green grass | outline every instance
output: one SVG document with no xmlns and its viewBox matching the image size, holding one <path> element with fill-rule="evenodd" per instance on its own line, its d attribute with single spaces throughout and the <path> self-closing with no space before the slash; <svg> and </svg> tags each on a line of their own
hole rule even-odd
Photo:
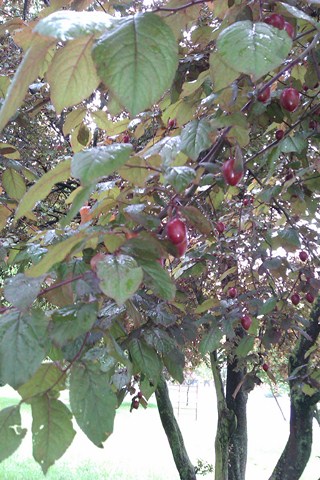
<svg viewBox="0 0 320 480">
<path fill-rule="evenodd" d="M 29 431 L 20 448 L 10 457 L 0 464 L 0 480 L 79 480 L 160 480 L 179 480 L 167 439 L 161 425 L 156 405 L 153 399 L 146 411 L 141 408 L 130 413 L 130 402 L 124 402 L 117 412 L 114 432 L 106 442 L 104 450 L 95 447 L 79 429 L 73 443 L 62 458 L 50 469 L 46 477 L 43 476 L 40 466 L 32 459 L 32 439 Z M 258 390 L 250 395 L 248 410 L 248 425 L 249 439 L 247 480 L 267 480 L 286 442 L 288 433 L 288 422 L 284 421 L 274 400 L 265 396 L 262 390 Z M 198 419 L 196 422 L 194 412 L 184 412 L 178 418 L 189 456 L 195 465 L 200 458 L 206 463 L 214 463 L 214 440 L 216 424 L 216 409 L 213 389 L 204 389 L 199 395 Z M 317 448 L 320 443 L 320 431 L 315 423 L 314 434 L 314 446 L 310 462 L 301 480 L 318 480 L 320 467 Z M 30 430 L 31 418 L 29 405 L 21 406 L 23 425 Z M 0 408 L 16 404 L 17 398 L 10 398 L 4 390 L 5 397 L 0 398 Z M 289 411 L 288 399 L 280 396 L 279 401 L 286 415 Z M 198 480 L 213 480 L 213 473 L 204 476 L 198 475 Z"/>
</svg>

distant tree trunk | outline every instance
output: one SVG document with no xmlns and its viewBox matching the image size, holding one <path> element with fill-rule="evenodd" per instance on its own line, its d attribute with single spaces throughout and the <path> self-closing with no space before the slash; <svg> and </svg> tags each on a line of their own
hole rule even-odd
<svg viewBox="0 0 320 480">
<path fill-rule="evenodd" d="M 232 425 L 235 425 L 235 418 L 232 412 L 227 407 L 222 378 L 220 368 L 218 364 L 216 352 L 212 352 L 210 355 L 211 366 L 215 387 L 217 399 L 218 421 L 215 443 L 215 480 L 228 480 L 228 470 L 229 448 L 230 431 L 232 430 Z"/>
<path fill-rule="evenodd" d="M 235 428 L 230 432 L 229 443 L 228 479 L 229 480 L 245 480 L 246 465 L 247 459 L 247 405 L 248 395 L 242 385 L 247 371 L 243 368 L 239 369 L 237 359 L 234 362 L 227 366 L 226 402 L 228 409 L 232 412 L 236 419 Z M 240 389 L 236 392 L 237 387 Z"/>
<path fill-rule="evenodd" d="M 311 355 L 306 355 L 315 344 L 320 333 L 320 325 L 319 321 L 320 313 L 320 296 L 311 314 L 309 327 L 306 330 L 307 337 L 302 335 L 297 345 L 289 360 L 290 394 L 290 431 L 288 440 L 283 452 L 269 480 L 299 480 L 309 460 L 312 446 L 312 432 L 313 414 L 316 403 L 320 400 L 320 394 L 319 390 L 312 395 L 306 395 L 302 389 L 308 380 L 309 366 Z"/>
<path fill-rule="evenodd" d="M 185 447 L 184 442 L 179 426 L 175 417 L 166 382 L 164 378 L 162 377 L 155 392 L 160 418 L 169 442 L 173 457 L 181 480 L 196 480 L 196 476 L 195 469 L 190 460 Z"/>
</svg>

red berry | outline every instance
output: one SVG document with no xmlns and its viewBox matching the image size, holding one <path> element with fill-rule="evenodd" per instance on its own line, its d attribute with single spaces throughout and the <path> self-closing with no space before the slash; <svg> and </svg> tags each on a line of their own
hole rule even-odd
<svg viewBox="0 0 320 480">
<path fill-rule="evenodd" d="M 276 131 L 275 136 L 278 141 L 282 139 L 284 136 L 284 131 L 281 129 L 280 129 Z"/>
<path fill-rule="evenodd" d="M 309 303 L 313 303 L 315 298 L 314 297 L 310 292 L 308 292 L 305 297 L 306 299 Z"/>
<path fill-rule="evenodd" d="M 291 296 L 291 301 L 293 304 L 294 305 L 298 305 L 300 301 L 300 297 L 299 294 L 295 293 Z"/>
<path fill-rule="evenodd" d="M 290 23 L 286 21 L 284 23 L 284 29 L 292 39 L 295 37 L 295 31 L 294 26 Z"/>
<path fill-rule="evenodd" d="M 264 21 L 266 23 L 273 26 L 274 27 L 281 30 L 284 29 L 285 23 L 284 17 L 282 15 L 276 14 L 271 14 L 271 15 L 265 18 Z"/>
<path fill-rule="evenodd" d="M 130 143 L 130 136 L 127 134 L 126 133 L 123 137 L 123 143 Z"/>
<path fill-rule="evenodd" d="M 249 329 L 252 323 L 252 320 L 250 316 L 246 315 L 244 315 L 241 319 L 241 323 L 242 327 L 246 330 L 250 330 Z"/>
<path fill-rule="evenodd" d="M 307 261 L 308 257 L 308 253 L 305 251 L 301 251 L 300 250 L 299 255 L 300 260 L 304 262 Z"/>
<path fill-rule="evenodd" d="M 140 390 L 137 395 L 140 400 L 143 396 L 142 392 Z"/>
<path fill-rule="evenodd" d="M 188 245 L 188 240 L 186 237 L 183 241 L 177 244 L 176 243 L 177 252 L 177 256 L 180 257 L 184 255 L 187 249 Z"/>
<path fill-rule="evenodd" d="M 218 222 L 217 221 L 216 228 L 219 234 L 222 234 L 225 230 L 225 224 L 222 222 Z"/>
<path fill-rule="evenodd" d="M 263 369 L 266 373 L 269 369 L 269 365 L 266 363 L 265 362 L 262 366 Z"/>
<path fill-rule="evenodd" d="M 300 102 L 300 96 L 299 91 L 292 87 L 290 87 L 283 90 L 280 96 L 280 103 L 283 108 L 291 112 L 293 112 L 298 106 Z"/>
<path fill-rule="evenodd" d="M 138 409 L 140 404 L 139 399 L 133 399 L 131 405 L 132 409 Z"/>
<path fill-rule="evenodd" d="M 243 206 L 248 206 L 250 202 L 250 199 L 248 198 L 244 198 L 243 201 Z"/>
<path fill-rule="evenodd" d="M 169 119 L 167 124 L 167 128 L 170 129 L 174 128 L 176 125 L 176 120 L 174 119 Z"/>
<path fill-rule="evenodd" d="M 167 223 L 167 233 L 168 237 L 172 243 L 176 245 L 181 243 L 186 240 L 187 235 L 187 231 L 185 223 L 183 221 L 176 217 L 171 220 Z"/>
<path fill-rule="evenodd" d="M 227 161 L 225 161 L 222 167 L 222 170 L 223 176 L 225 180 L 229 185 L 234 186 L 238 184 L 241 179 L 243 175 L 243 170 L 237 171 L 235 171 L 234 167 L 235 159 L 230 157 Z"/>
<path fill-rule="evenodd" d="M 305 83 L 303 86 L 303 90 L 306 91 L 310 90 L 309 89 L 309 88 Z"/>
<path fill-rule="evenodd" d="M 268 87 L 261 92 L 263 93 L 259 93 L 257 98 L 258 98 L 259 101 L 264 103 L 268 101 L 270 97 L 271 91 L 270 85 L 269 87 Z"/>
<path fill-rule="evenodd" d="M 309 124 L 309 128 L 312 129 L 317 129 L 317 122 L 314 120 L 310 120 Z"/>
<path fill-rule="evenodd" d="M 237 295 L 237 289 L 234 287 L 232 287 L 228 289 L 228 297 L 234 299 Z"/>
</svg>

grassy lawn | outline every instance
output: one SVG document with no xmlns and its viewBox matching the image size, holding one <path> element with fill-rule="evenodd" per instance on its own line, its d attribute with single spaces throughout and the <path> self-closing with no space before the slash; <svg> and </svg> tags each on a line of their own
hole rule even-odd
<svg viewBox="0 0 320 480">
<path fill-rule="evenodd" d="M 114 432 L 105 444 L 105 449 L 96 448 L 79 429 L 73 443 L 66 453 L 49 471 L 46 477 L 49 480 L 112 480 L 179 480 L 165 434 L 162 428 L 154 400 L 152 400 L 147 410 L 140 409 L 129 413 L 129 403 L 124 404 L 117 412 Z M 248 420 L 249 442 L 247 480 L 267 480 L 276 461 L 286 442 L 288 429 L 288 419 L 284 421 L 274 399 L 265 397 L 262 390 L 257 389 L 250 396 L 248 407 Z M 180 411 L 179 421 L 189 455 L 194 463 L 200 458 L 205 462 L 213 463 L 216 410 L 213 388 L 203 388 L 199 390 L 197 420 L 195 416 L 195 410 Z M 43 480 L 43 475 L 40 468 L 32 458 L 31 434 L 28 433 L 19 450 L 9 458 L 0 464 L 0 480 Z M 314 446 L 311 459 L 301 480 L 318 480 L 320 468 L 319 450 L 320 440 L 319 428 L 315 425 L 314 432 Z M 16 401 L 10 397 L 6 387 L 5 394 L 0 391 L 0 408 L 11 405 Z M 23 424 L 29 431 L 31 418 L 28 405 L 22 408 Z M 284 412 L 288 418 L 288 398 L 283 397 L 279 401 Z M 213 480 L 213 473 L 205 476 L 198 476 L 199 480 Z"/>
</svg>

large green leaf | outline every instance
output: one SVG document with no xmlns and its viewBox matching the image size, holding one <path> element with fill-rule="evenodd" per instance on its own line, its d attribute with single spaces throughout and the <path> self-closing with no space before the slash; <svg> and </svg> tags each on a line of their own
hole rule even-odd
<svg viewBox="0 0 320 480">
<path fill-rule="evenodd" d="M 40 288 L 43 281 L 43 277 L 34 278 L 30 278 L 21 273 L 20 273 L 12 277 L 7 278 L 5 282 L 4 289 L 4 295 L 7 301 L 21 310 L 27 309 L 34 301 L 37 297 L 40 292 Z"/>
<path fill-rule="evenodd" d="M 7 168 L 2 175 L 2 184 L 7 193 L 9 197 L 16 200 L 20 200 L 26 192 L 26 187 L 25 182 L 22 176 L 15 170 L 11 168 Z"/>
<path fill-rule="evenodd" d="M 155 103 L 171 85 L 178 65 L 178 47 L 172 31 L 160 17 L 152 13 L 147 12 L 124 18 L 115 28 L 104 35 L 93 49 L 93 56 L 100 78 L 110 89 L 124 107 L 134 116 Z"/>
<path fill-rule="evenodd" d="M 225 88 L 231 84 L 239 76 L 239 72 L 228 66 L 222 59 L 218 53 L 219 52 L 215 51 L 210 54 L 209 60 L 210 68 L 210 74 L 213 81 L 214 91 L 216 92 Z"/>
<path fill-rule="evenodd" d="M 66 389 L 65 381 L 66 383 L 66 374 L 61 372 L 61 370 L 56 365 L 52 363 L 47 362 L 42 364 L 36 372 L 30 379 L 30 380 L 22 385 L 18 390 L 18 392 L 25 402 L 31 401 L 32 397 L 42 395 L 46 393 L 54 397 L 58 396 L 60 390 Z"/>
<path fill-rule="evenodd" d="M 204 355 L 209 352 L 211 352 L 215 350 L 219 347 L 221 339 L 223 338 L 223 332 L 219 329 L 218 325 L 213 325 L 210 329 L 204 336 L 201 341 L 199 347 L 200 352 Z"/>
<path fill-rule="evenodd" d="M 70 176 L 70 168 L 71 160 L 67 159 L 59 163 L 54 169 L 50 170 L 41 177 L 26 193 L 22 198 L 20 202 L 15 216 L 16 220 L 20 218 L 33 209 L 36 203 L 44 199 L 50 192 L 54 184 L 67 180 Z"/>
<path fill-rule="evenodd" d="M 79 244 L 84 240 L 86 236 L 85 232 L 81 232 L 74 235 L 59 243 L 49 247 L 48 251 L 43 257 L 40 262 L 30 267 L 30 269 L 26 271 L 26 275 L 32 277 L 36 277 L 48 272 L 57 263 L 63 261 L 66 257 L 72 250 L 75 247 Z"/>
<path fill-rule="evenodd" d="M 176 167 L 168 168 L 166 172 L 164 177 L 167 183 L 173 186 L 177 193 L 182 193 L 191 183 L 196 177 L 196 172 L 193 168 L 185 166 L 178 166 Z"/>
<path fill-rule="evenodd" d="M 74 177 L 79 179 L 84 186 L 89 185 L 100 178 L 111 174 L 125 164 L 129 157 L 132 150 L 132 145 L 128 144 L 115 144 L 106 146 L 91 148 L 73 155 L 71 166 L 71 172 Z"/>
<path fill-rule="evenodd" d="M 5 314 L 1 317 L 0 330 L 0 378 L 2 383 L 7 383 L 14 388 L 17 388 L 30 379 L 39 367 L 45 356 L 46 351 L 44 346 L 47 340 L 47 330 L 48 320 L 43 311 L 39 310 L 35 310 L 27 314 L 23 314 L 13 311 Z"/>
<path fill-rule="evenodd" d="M 99 280 L 99 284 L 102 291 L 108 296 L 116 301 L 119 306 L 123 304 L 138 290 L 143 278 L 143 271 L 132 257 L 125 255 L 106 255 L 102 260 L 97 262 L 96 269 Z"/>
<path fill-rule="evenodd" d="M 39 38 L 39 36 L 35 36 L 34 40 L 25 55 L 20 65 L 15 74 L 8 91 L 4 102 L 0 111 L 0 132 L 1 132 L 10 119 L 16 112 L 16 111 L 22 103 L 29 87 L 29 86 L 38 75 L 43 61 L 49 49 L 54 43 L 52 39 L 44 38 Z"/>
<path fill-rule="evenodd" d="M 50 331 L 50 337 L 56 345 L 60 346 L 60 347 L 75 339 L 81 335 L 89 331 L 92 327 L 97 318 L 97 303 L 90 303 L 88 304 L 83 304 L 61 308 L 53 313 Z"/>
<path fill-rule="evenodd" d="M 183 130 L 181 136 L 181 150 L 193 160 L 197 160 L 200 153 L 207 149 L 211 146 L 212 142 L 210 138 L 210 132 L 212 131 L 212 127 L 207 119 L 202 119 L 200 120 L 194 120 L 187 124 Z"/>
<path fill-rule="evenodd" d="M 52 102 L 58 114 L 65 108 L 75 105 L 88 97 L 98 86 L 100 82 L 94 66 L 91 54 L 92 45 L 93 41 L 92 37 L 81 37 L 68 43 L 65 47 L 58 50 L 53 59 L 49 67 L 47 74 L 47 78 L 50 85 L 50 94 Z"/>
<path fill-rule="evenodd" d="M 180 207 L 181 212 L 194 227 L 202 233 L 206 235 L 210 234 L 212 230 L 212 226 L 210 222 L 199 209 L 193 206 L 188 206 L 184 207 Z"/>
<path fill-rule="evenodd" d="M 180 383 L 183 383 L 184 379 L 184 370 L 185 360 L 184 356 L 181 351 L 176 348 L 163 355 L 163 362 L 171 376 Z"/>
<path fill-rule="evenodd" d="M 235 351 L 236 355 L 241 358 L 242 357 L 246 357 L 251 350 L 253 349 L 255 340 L 254 336 L 252 336 L 246 335 L 246 336 L 242 338 L 240 342 Z"/>
<path fill-rule="evenodd" d="M 107 373 L 102 372 L 98 364 L 76 364 L 72 367 L 70 381 L 70 404 L 73 413 L 79 426 L 93 443 L 99 447 L 103 447 L 102 443 L 112 434 L 115 414 L 115 410 L 117 406 L 117 399 L 109 384 L 109 378 Z"/>
<path fill-rule="evenodd" d="M 27 430 L 21 428 L 21 423 L 20 406 L 12 406 L 4 409 L 0 411 L 0 461 L 2 461 L 11 455 L 20 445 L 22 441 L 26 434 Z"/>
<path fill-rule="evenodd" d="M 173 300 L 175 296 L 176 290 L 175 285 L 167 271 L 155 260 L 145 260 L 139 257 L 138 262 L 142 267 L 147 276 L 145 283 L 156 295 L 166 300 Z"/>
<path fill-rule="evenodd" d="M 217 40 L 217 46 L 218 52 L 225 63 L 236 71 L 252 75 L 257 79 L 281 65 L 288 55 L 293 42 L 285 30 L 280 30 L 263 22 L 256 23 L 246 20 L 237 22 L 228 27 L 221 32 Z"/>
<path fill-rule="evenodd" d="M 85 11 L 79 12 L 64 10 L 62 11 L 54 12 L 39 21 L 34 30 L 37 33 L 45 37 L 52 37 L 60 41 L 66 41 L 76 39 L 80 37 L 95 34 L 99 34 L 112 27 L 112 26 L 117 20 L 113 17 L 107 14 L 96 11 L 92 12 Z"/>
<path fill-rule="evenodd" d="M 132 360 L 136 367 L 144 373 L 151 382 L 155 385 L 157 384 L 162 368 L 161 362 L 155 350 L 144 342 L 136 338 L 131 340 L 129 344 L 129 350 Z"/>
<path fill-rule="evenodd" d="M 46 474 L 50 466 L 54 464 L 56 460 L 60 458 L 71 444 L 76 433 L 72 424 L 72 415 L 68 408 L 60 401 L 44 394 L 43 396 L 32 399 L 31 403 L 33 420 L 32 425 L 33 455 L 35 460 L 39 463 L 44 473 Z"/>
</svg>

